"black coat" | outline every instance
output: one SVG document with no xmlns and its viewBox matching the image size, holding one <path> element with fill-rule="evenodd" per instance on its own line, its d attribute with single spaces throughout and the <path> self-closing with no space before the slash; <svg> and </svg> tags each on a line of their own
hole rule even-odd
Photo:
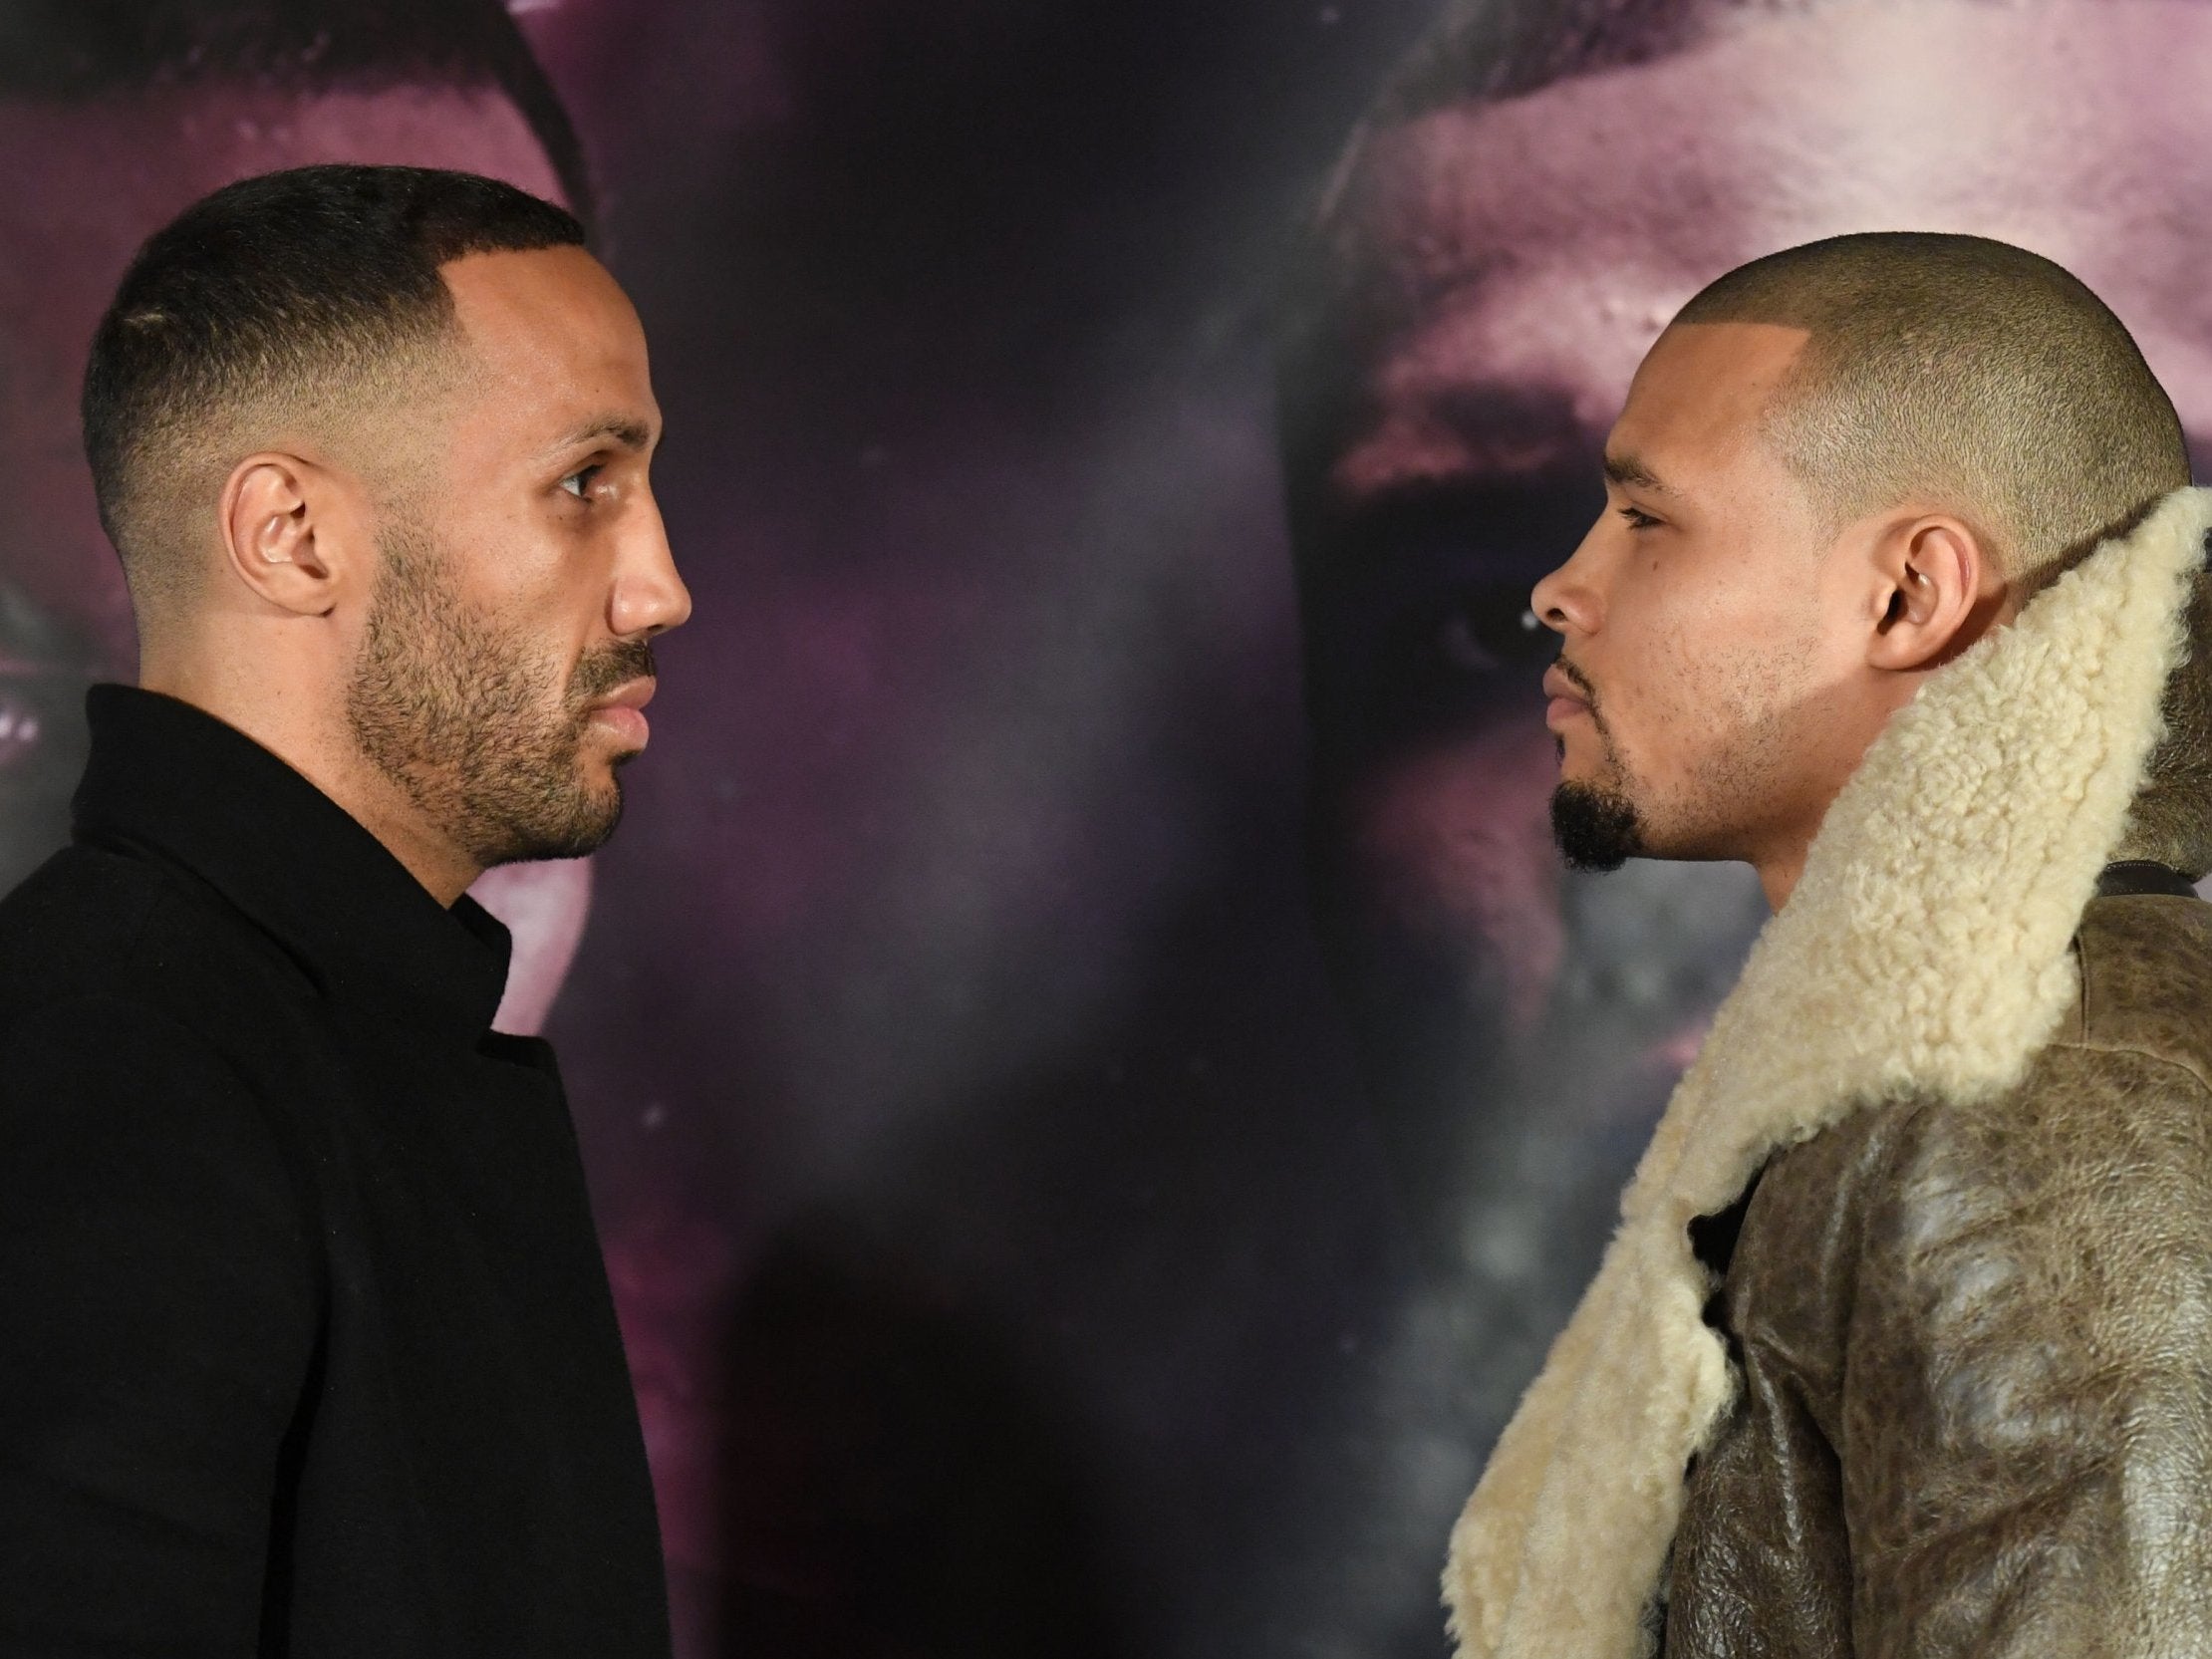
<svg viewBox="0 0 2212 1659">
<path fill-rule="evenodd" d="M 93 754 L 78 798 L 75 840 L 0 905 L 0 1655 L 556 1657 L 666 1655 L 669 1641 L 658 1535 L 642 1442 L 571 1125 L 549 1047 L 488 1031 L 506 974 L 505 931 L 468 899 L 445 911 L 353 819 L 281 760 L 183 702 L 110 686 L 92 691 Z"/>
</svg>

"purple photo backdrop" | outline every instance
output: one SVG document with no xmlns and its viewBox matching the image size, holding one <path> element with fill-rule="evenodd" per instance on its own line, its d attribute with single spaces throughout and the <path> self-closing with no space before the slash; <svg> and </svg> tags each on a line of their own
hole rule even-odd
<svg viewBox="0 0 2212 1659">
<path fill-rule="evenodd" d="M 654 754 L 631 772 L 632 815 L 599 865 L 594 921 L 552 1022 L 580 1106 L 657 1467 L 683 1623 L 733 1653 L 1434 1651 L 1435 1555 L 1484 1425 L 1447 1437 L 1419 1513 L 1400 1516 L 1383 1467 L 1399 1454 L 1363 1396 L 1392 1338 L 1410 1261 L 1306 920 L 1298 638 L 1269 397 L 1273 287 L 1291 227 L 1379 77 L 1428 7 L 964 5 L 920 14 L 888 6 L 553 10 L 526 18 L 592 144 L 608 196 L 612 262 L 645 311 L 673 435 L 659 476 L 697 620 L 668 644 Z"/>
<path fill-rule="evenodd" d="M 484 890 L 524 945 L 504 1020 L 547 1026 L 568 1071 L 654 1465 L 686 1657 L 1368 1659 L 1444 1652 L 1435 1580 L 1452 1515 L 1603 1244 L 1621 1181 L 1763 915 L 1745 871 L 1640 864 L 1606 879 L 1560 872 L 1543 823 L 1551 768 L 1524 596 L 1596 511 L 1595 450 L 1649 339 L 1702 281 L 1771 247 L 1874 224 L 1976 230 L 2037 246 L 2078 269 L 2135 329 L 2194 433 L 2212 433 L 2212 328 L 2194 235 L 2212 177 L 2195 69 L 2212 16 L 2157 0 L 1772 8 L 1444 0 L 516 0 L 511 9 L 584 139 L 611 263 L 645 316 L 670 434 L 656 476 L 696 615 L 665 648 L 652 751 L 631 770 L 623 833 L 590 864 L 495 875 Z M 76 454 L 71 403 L 90 325 L 138 238 L 226 176 L 311 159 L 391 159 L 470 166 L 558 192 L 556 160 L 503 96 L 389 84 L 315 95 L 178 82 L 67 100 L 15 87 L 45 0 L 0 0 L 0 137 L 21 162 L 0 208 L 0 421 L 23 471 L 0 501 L 0 858 L 11 881 L 62 834 L 84 681 L 131 672 L 129 617 Z M 429 17 L 420 0 L 315 1 L 371 18 Z"/>
</svg>

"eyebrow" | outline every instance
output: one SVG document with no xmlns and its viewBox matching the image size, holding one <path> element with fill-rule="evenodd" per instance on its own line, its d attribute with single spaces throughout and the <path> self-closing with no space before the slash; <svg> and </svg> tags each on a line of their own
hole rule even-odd
<svg viewBox="0 0 2212 1659">
<path fill-rule="evenodd" d="M 591 417 L 560 438 L 551 448 L 564 450 L 594 439 L 611 439 L 620 446 L 634 452 L 642 452 L 652 446 L 655 434 L 652 427 L 635 416 L 616 413 L 606 413 Z"/>
<path fill-rule="evenodd" d="M 1641 458 L 1630 452 L 1606 452 L 1603 463 L 1604 476 L 1610 482 L 1620 485 L 1643 488 L 1662 494 L 1678 493 L 1661 480 Z"/>
</svg>

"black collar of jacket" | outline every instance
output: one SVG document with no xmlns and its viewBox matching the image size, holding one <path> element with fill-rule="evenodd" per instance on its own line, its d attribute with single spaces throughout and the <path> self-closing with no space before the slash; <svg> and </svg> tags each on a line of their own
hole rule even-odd
<svg viewBox="0 0 2212 1659">
<path fill-rule="evenodd" d="M 2146 860 L 2124 860 L 2107 864 L 2098 875 L 2096 890 L 2098 897 L 2156 895 L 2195 897 L 2195 888 L 2188 875 L 2162 864 Z"/>
<path fill-rule="evenodd" d="M 72 806 L 78 842 L 119 844 L 181 869 L 211 888 L 287 953 L 325 995 L 342 1002 L 374 1004 L 473 1044 L 488 1030 L 505 985 L 510 946 L 507 929 L 465 895 L 448 911 L 359 822 L 286 762 L 228 724 L 182 700 L 121 685 L 98 685 L 88 691 L 91 755 Z"/>
</svg>

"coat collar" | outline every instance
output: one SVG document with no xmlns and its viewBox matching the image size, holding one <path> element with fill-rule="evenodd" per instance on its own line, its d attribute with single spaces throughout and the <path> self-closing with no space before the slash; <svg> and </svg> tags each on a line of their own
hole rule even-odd
<svg viewBox="0 0 2212 1659">
<path fill-rule="evenodd" d="M 1684 1470 L 1729 1403 L 1736 1381 L 1719 1336 L 1701 1318 L 1710 1283 L 1690 1244 L 1690 1221 L 1728 1208 L 1775 1149 L 1805 1139 L 1860 1105 L 1913 1092 L 1981 1099 L 2017 1083 L 2077 992 L 2070 942 L 2108 857 L 2125 850 L 2129 813 L 2159 736 L 2166 682 L 2187 657 L 2184 623 L 2212 519 L 2212 490 L 2172 494 L 2128 535 L 2106 542 L 1924 688 L 1887 725 L 1828 812 L 1792 900 L 1766 926 L 1694 1064 L 1677 1087 L 1623 1200 L 1623 1221 L 1590 1286 L 1510 1424 L 1453 1534 L 1444 1587 L 1462 1659 L 1628 1659 L 1651 1652 L 1653 1599 L 1681 1508 Z"/>
<path fill-rule="evenodd" d="M 488 1029 L 505 985 L 510 942 L 505 928 L 465 895 L 448 911 L 360 823 L 282 759 L 226 723 L 182 700 L 120 685 L 100 685 L 87 694 L 93 747 L 72 808 L 77 841 L 121 844 L 179 868 L 204 883 L 279 945 L 325 995 L 351 1004 L 384 1007 L 408 1021 L 473 1044 Z"/>
</svg>

